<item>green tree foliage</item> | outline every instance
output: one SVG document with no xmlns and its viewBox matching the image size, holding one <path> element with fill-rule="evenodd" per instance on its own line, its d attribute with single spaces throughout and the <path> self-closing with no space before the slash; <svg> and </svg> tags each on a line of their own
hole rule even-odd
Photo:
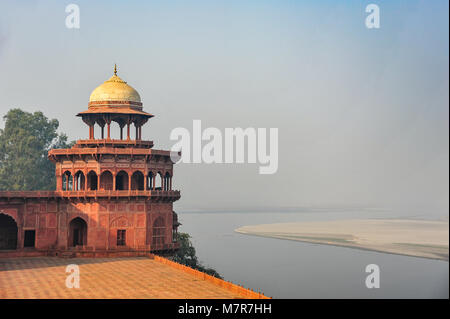
<svg viewBox="0 0 450 319">
<path fill-rule="evenodd" d="M 28 113 L 18 109 L 12 109 L 4 116 L 5 124 L 4 129 L 0 129 L 0 190 L 54 190 L 56 185 L 55 176 L 55 166 L 47 157 L 48 151 L 53 148 L 66 148 L 71 147 L 73 143 L 68 143 L 66 134 L 57 134 L 59 123 L 55 118 L 50 120 L 41 112 Z"/>
<path fill-rule="evenodd" d="M 202 265 L 197 258 L 195 249 L 192 244 L 190 240 L 190 235 L 186 233 L 177 233 L 177 241 L 180 242 L 180 248 L 172 258 L 173 261 L 177 262 L 206 273 L 213 276 L 219 278 L 223 279 L 218 272 L 211 268 L 206 267 Z"/>
</svg>

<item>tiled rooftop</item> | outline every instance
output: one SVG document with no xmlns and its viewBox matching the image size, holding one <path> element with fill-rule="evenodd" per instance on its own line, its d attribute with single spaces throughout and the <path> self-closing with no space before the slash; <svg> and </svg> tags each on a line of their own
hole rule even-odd
<svg viewBox="0 0 450 319">
<path fill-rule="evenodd" d="M 153 259 L 146 257 L 104 258 L 93 259 L 81 258 L 33 257 L 23 258 L 6 258 L 0 259 L 0 299 L 20 298 L 41 298 L 50 299 L 55 298 L 62 299 L 71 298 L 82 299 L 86 298 L 93 299 L 115 299 L 142 298 L 155 299 L 166 298 L 171 299 L 220 298 L 243 298 L 243 296 L 176 268 Z M 68 264 L 78 264 L 80 271 L 80 288 L 66 288 L 66 278 L 70 274 L 65 272 Z"/>
</svg>

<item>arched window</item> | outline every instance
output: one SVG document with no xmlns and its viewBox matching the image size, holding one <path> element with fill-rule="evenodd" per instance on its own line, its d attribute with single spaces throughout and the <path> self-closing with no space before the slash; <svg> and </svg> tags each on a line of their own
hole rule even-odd
<svg viewBox="0 0 450 319">
<path fill-rule="evenodd" d="M 78 191 L 86 189 L 85 188 L 85 177 L 82 171 L 77 171 L 77 173 L 75 173 L 74 184 L 75 185 L 74 190 Z"/>
<path fill-rule="evenodd" d="M 144 175 L 139 171 L 135 171 L 132 176 L 131 179 L 131 189 L 134 190 L 144 190 Z"/>
<path fill-rule="evenodd" d="M 155 190 L 162 190 L 162 181 L 163 179 L 162 174 L 163 173 L 159 172 L 156 174 L 155 185 Z"/>
<path fill-rule="evenodd" d="M 87 245 L 87 224 L 82 218 L 78 217 L 75 217 L 69 224 L 69 243 L 68 243 L 70 247 L 83 246 Z"/>
<path fill-rule="evenodd" d="M 0 250 L 13 250 L 17 249 L 17 243 L 18 229 L 17 224 L 11 216 L 4 214 L 0 212 Z"/>
<path fill-rule="evenodd" d="M 66 191 L 73 190 L 73 178 L 71 174 L 71 172 L 67 171 L 63 173 L 63 190 Z"/>
<path fill-rule="evenodd" d="M 151 172 L 148 172 L 147 183 L 147 190 L 152 190 L 154 186 L 153 183 L 153 176 L 154 178 L 153 172 L 149 171 Z"/>
<path fill-rule="evenodd" d="M 104 171 L 100 176 L 100 185 L 99 189 L 102 190 L 113 190 L 113 177 L 111 172 L 109 171 Z"/>
<path fill-rule="evenodd" d="M 98 185 L 98 179 L 97 175 L 94 171 L 90 171 L 87 176 L 88 188 L 88 190 L 97 190 Z"/>
<path fill-rule="evenodd" d="M 128 190 L 128 174 L 124 171 L 120 171 L 116 176 L 116 190 Z"/>
<path fill-rule="evenodd" d="M 152 245 L 155 247 L 164 244 L 165 231 L 165 227 L 163 217 L 159 217 L 154 221 L 152 231 Z"/>
<path fill-rule="evenodd" d="M 166 172 L 165 176 L 164 177 L 164 190 L 167 191 L 171 189 L 171 177 L 169 172 Z"/>
</svg>

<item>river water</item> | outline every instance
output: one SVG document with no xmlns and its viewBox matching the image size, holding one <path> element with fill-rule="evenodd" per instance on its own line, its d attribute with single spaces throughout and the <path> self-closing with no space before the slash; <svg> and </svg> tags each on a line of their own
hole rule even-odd
<svg viewBox="0 0 450 319">
<path fill-rule="evenodd" d="M 215 269 L 227 280 L 264 293 L 275 298 L 449 298 L 449 263 L 444 261 L 396 255 L 342 247 L 315 244 L 246 235 L 233 232 L 236 228 L 247 225 L 287 222 L 329 220 L 359 218 L 386 218 L 401 217 L 422 219 L 421 214 L 395 213 L 391 211 L 332 209 L 304 209 L 299 211 L 287 212 L 186 212 L 178 211 L 179 219 L 182 225 L 178 231 L 190 233 L 198 257 L 202 263 Z M 380 289 L 368 289 L 365 284 L 366 276 L 365 267 L 369 264 L 377 264 L 380 269 Z"/>
</svg>

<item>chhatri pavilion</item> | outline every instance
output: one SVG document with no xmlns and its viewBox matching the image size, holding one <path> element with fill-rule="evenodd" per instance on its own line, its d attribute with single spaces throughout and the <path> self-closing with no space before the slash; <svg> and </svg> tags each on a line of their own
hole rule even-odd
<svg viewBox="0 0 450 319">
<path fill-rule="evenodd" d="M 169 151 L 153 149 L 153 141 L 142 141 L 142 128 L 153 115 L 144 111 L 139 93 L 119 77 L 115 66 L 113 76 L 98 87 L 91 93 L 87 110 L 77 114 L 88 127 L 89 131 L 88 139 L 80 139 L 71 149 L 52 149 L 48 154 L 48 159 L 55 163 L 56 191 L 0 191 L 0 256 L 29 256 L 71 254 L 78 257 L 97 257 L 137 255 L 152 252 L 169 254 L 178 248 L 175 235 L 179 224 L 172 203 L 180 198 L 180 192 L 172 189 L 173 167 Z M 112 139 L 111 134 L 112 124 L 120 129 L 120 139 Z"/>
</svg>

